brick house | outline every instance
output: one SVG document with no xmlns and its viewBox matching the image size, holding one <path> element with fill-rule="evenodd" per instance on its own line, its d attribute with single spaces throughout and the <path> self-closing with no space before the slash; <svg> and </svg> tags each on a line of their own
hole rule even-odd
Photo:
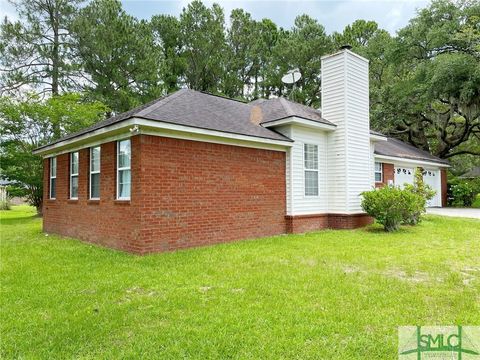
<svg viewBox="0 0 480 360">
<path fill-rule="evenodd" d="M 359 194 L 376 186 L 413 182 L 414 168 L 423 168 L 425 181 L 433 186 L 439 193 L 430 206 L 445 205 L 447 162 L 414 147 L 370 130 L 369 115 L 368 61 L 347 49 L 322 58 L 322 111 L 279 98 L 267 100 L 261 99 L 248 103 L 185 89 L 106 120 L 34 151 L 44 157 L 44 183 L 43 228 L 45 232 L 70 236 L 111 247 L 137 253 L 155 252 L 286 233 L 297 233 L 326 228 L 354 228 L 370 223 L 371 219 L 361 211 Z"/>
</svg>

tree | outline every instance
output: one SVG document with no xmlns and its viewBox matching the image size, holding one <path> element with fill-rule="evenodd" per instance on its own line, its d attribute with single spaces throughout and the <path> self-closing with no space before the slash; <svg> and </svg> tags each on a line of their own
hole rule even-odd
<svg viewBox="0 0 480 360">
<path fill-rule="evenodd" d="M 107 109 L 104 105 L 98 102 L 86 102 L 79 94 L 66 94 L 41 101 L 36 94 L 22 101 L 17 101 L 12 98 L 4 97 L 0 99 L 0 168 L 2 177 L 14 182 L 17 188 L 21 188 L 27 197 L 30 204 L 36 207 L 38 212 L 41 213 L 43 190 L 43 166 L 41 157 L 32 153 L 35 148 L 57 139 L 64 135 L 80 130 L 102 119 Z"/>
<path fill-rule="evenodd" d="M 352 23 L 352 25 L 348 25 L 344 28 L 343 33 L 334 32 L 332 35 L 334 43 L 338 48 L 344 45 L 349 45 L 355 48 L 362 47 L 366 47 L 372 38 L 377 35 L 378 30 L 378 24 L 374 21 L 357 20 Z"/>
<path fill-rule="evenodd" d="M 103 102 L 116 112 L 126 111 L 138 105 L 149 101 L 161 95 L 163 91 L 159 76 L 159 70 L 163 60 L 158 47 L 154 45 L 153 36 L 150 25 L 144 21 L 139 21 L 125 12 L 119 0 L 94 0 L 81 10 L 73 23 L 72 27 L 76 51 L 82 62 L 85 72 L 89 75 L 90 81 L 84 84 L 84 89 L 91 98 Z"/>
<path fill-rule="evenodd" d="M 388 60 L 393 76 L 390 82 L 381 91 L 382 104 L 379 108 L 373 123 L 375 127 L 409 142 L 442 158 L 449 158 L 465 154 L 480 155 L 478 143 L 480 139 L 480 31 L 473 28 L 472 23 L 478 22 L 480 7 L 478 3 L 463 2 L 458 6 L 451 2 L 441 0 L 433 2 L 429 8 L 420 10 L 417 16 L 405 28 L 400 31 Z"/>
<path fill-rule="evenodd" d="M 12 22 L 6 17 L 0 27 L 0 65 L 1 69 L 0 86 L 0 94 L 17 94 L 26 88 L 48 95 L 57 95 L 63 91 L 69 91 L 78 85 L 79 66 L 76 58 L 72 56 L 72 46 L 69 27 L 73 17 L 81 0 L 22 0 L 14 2 L 20 21 Z"/>
<path fill-rule="evenodd" d="M 160 64 L 160 77 L 163 82 L 166 92 L 169 93 L 179 89 L 181 85 L 182 77 L 184 76 L 186 65 L 185 59 L 182 54 L 182 44 L 180 30 L 180 22 L 176 17 L 168 15 L 158 15 L 151 18 L 151 27 L 155 44 L 159 47 L 163 60 Z"/>
<path fill-rule="evenodd" d="M 180 30 L 182 45 L 182 56 L 184 57 L 186 65 L 185 72 L 185 83 L 191 89 L 216 93 L 221 90 L 219 85 L 224 75 L 224 55 L 225 47 L 224 16 L 222 8 L 217 4 L 213 4 L 211 8 L 207 8 L 200 0 L 193 0 L 182 12 L 180 16 Z"/>
<path fill-rule="evenodd" d="M 253 99 L 262 98 L 268 98 L 277 92 L 278 81 L 278 77 L 275 60 L 275 49 L 280 40 L 287 36 L 286 32 L 282 29 L 277 27 L 270 19 L 263 19 L 257 23 L 253 49 L 254 64 L 252 70 L 252 79 L 253 83 L 252 96 Z"/>
<path fill-rule="evenodd" d="M 274 52 L 274 65 L 273 70 L 270 76 L 274 77 L 277 88 L 277 95 L 287 95 L 288 91 L 281 82 L 281 78 L 287 71 L 295 68 L 299 69 L 302 75 L 301 80 L 295 85 L 299 88 L 295 95 L 294 100 L 314 107 L 320 105 L 320 98 L 321 80 L 320 76 L 321 62 L 321 57 L 331 52 L 334 47 L 330 38 L 326 33 L 323 26 L 307 15 L 301 15 L 296 18 L 294 27 L 281 38 L 276 45 Z"/>
</svg>

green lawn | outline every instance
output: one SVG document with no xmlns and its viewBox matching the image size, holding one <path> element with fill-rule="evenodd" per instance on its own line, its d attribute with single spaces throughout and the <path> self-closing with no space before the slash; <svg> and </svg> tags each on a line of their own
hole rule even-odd
<svg viewBox="0 0 480 360">
<path fill-rule="evenodd" d="M 67 359 L 163 358 L 320 359 L 397 359 L 397 326 L 447 324 L 480 325 L 480 220 L 429 217 L 418 227 L 407 227 L 394 234 L 385 234 L 376 226 L 354 231 L 323 231 L 307 235 L 283 236 L 141 257 L 86 244 L 76 240 L 41 234 L 41 221 L 28 206 L 1 212 L 1 237 L 0 358 L 19 358 Z"/>
</svg>

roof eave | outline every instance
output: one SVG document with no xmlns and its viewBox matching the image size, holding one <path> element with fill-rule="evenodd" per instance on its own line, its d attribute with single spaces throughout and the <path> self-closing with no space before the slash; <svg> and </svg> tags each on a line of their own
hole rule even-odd
<svg viewBox="0 0 480 360">
<path fill-rule="evenodd" d="M 34 150 L 33 153 L 37 155 L 48 156 L 49 154 L 58 152 L 67 149 L 91 146 L 95 143 L 102 143 L 115 140 L 120 137 L 126 137 L 140 133 L 142 133 L 142 129 L 147 130 L 151 133 L 156 130 L 163 130 L 173 132 L 180 134 L 183 133 L 191 135 L 202 135 L 213 138 L 236 140 L 243 143 L 252 143 L 263 144 L 282 147 L 291 147 L 293 141 L 284 136 L 285 139 L 276 139 L 264 137 L 240 134 L 176 124 L 139 117 L 132 117 L 110 125 L 82 134 L 78 136 L 51 144 L 43 146 Z M 136 125 L 139 131 L 133 131 Z"/>
<path fill-rule="evenodd" d="M 374 153 L 374 157 L 382 160 L 399 161 L 408 162 L 414 164 L 435 166 L 448 168 L 452 167 L 450 165 L 444 162 L 434 161 L 436 160 L 422 159 L 418 159 L 407 157 L 393 156 L 389 155 L 385 155 Z"/>
<path fill-rule="evenodd" d="M 375 141 L 373 142 L 380 141 L 388 141 L 388 138 L 385 136 L 374 134 L 370 133 L 370 140 Z"/>
<path fill-rule="evenodd" d="M 266 128 L 274 127 L 278 126 L 295 124 L 300 125 L 307 127 L 329 131 L 334 131 L 338 127 L 334 124 L 330 124 L 321 122 L 314 120 L 301 117 L 297 116 L 288 116 L 288 117 L 272 120 L 260 123 L 260 125 Z"/>
</svg>

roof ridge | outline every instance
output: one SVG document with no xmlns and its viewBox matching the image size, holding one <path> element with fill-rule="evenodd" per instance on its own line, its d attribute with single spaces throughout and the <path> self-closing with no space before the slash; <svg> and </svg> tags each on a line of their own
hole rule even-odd
<svg viewBox="0 0 480 360">
<path fill-rule="evenodd" d="M 153 101 L 151 105 L 146 106 L 137 113 L 133 112 L 132 116 L 145 116 L 152 111 L 153 111 L 163 106 L 168 103 L 172 100 L 184 94 L 189 90 L 187 89 L 180 89 L 175 92 L 168 94 L 165 96 L 160 98 Z M 145 110 L 149 109 L 149 111 L 148 112 Z"/>
<path fill-rule="evenodd" d="M 242 100 L 231 98 L 230 97 L 218 94 L 208 93 L 210 92 L 198 90 L 188 89 L 188 90 L 201 93 L 203 94 L 221 98 L 224 99 L 234 101 L 248 105 L 249 105 L 249 102 Z"/>
<path fill-rule="evenodd" d="M 287 100 L 283 97 L 279 97 L 278 99 L 279 99 L 281 105 L 289 116 L 294 116 L 295 114 L 291 108 L 290 105 Z"/>
</svg>

